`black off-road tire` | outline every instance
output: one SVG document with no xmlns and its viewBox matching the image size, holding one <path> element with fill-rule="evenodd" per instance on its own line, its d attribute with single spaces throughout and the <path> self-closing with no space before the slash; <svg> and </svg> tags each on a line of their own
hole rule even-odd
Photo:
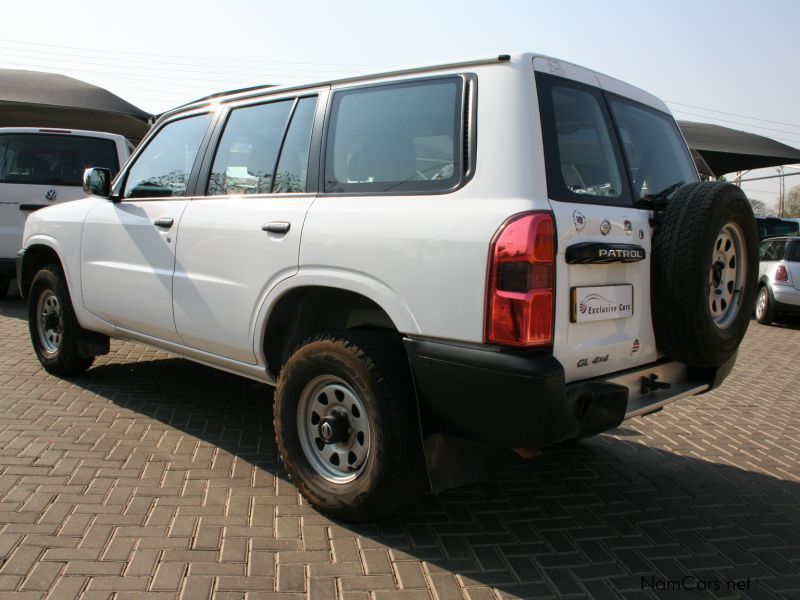
<svg viewBox="0 0 800 600">
<path fill-rule="evenodd" d="M 423 487 L 425 480 L 424 462 L 417 409 L 409 366 L 401 346 L 399 350 L 391 339 L 371 331 L 350 330 L 342 333 L 324 333 L 309 338 L 292 354 L 280 373 L 274 400 L 274 426 L 280 455 L 292 481 L 312 506 L 336 518 L 353 522 L 368 520 L 401 506 L 411 500 Z M 354 480 L 344 483 L 334 483 L 323 477 L 308 459 L 301 445 L 297 417 L 301 393 L 314 379 L 323 375 L 334 375 L 347 383 L 358 395 L 365 408 L 370 425 L 370 445 L 363 469 Z"/>
<path fill-rule="evenodd" d="M 35 353 L 45 370 L 54 375 L 65 376 L 75 375 L 85 372 L 93 363 L 94 357 L 85 357 L 79 354 L 77 347 L 78 338 L 84 330 L 79 325 L 75 316 L 65 278 L 61 269 L 55 265 L 47 265 L 37 272 L 31 284 L 28 300 L 28 316 L 30 336 Z M 48 353 L 40 341 L 37 326 L 37 303 L 40 297 L 51 290 L 55 295 L 61 307 L 61 342 L 58 349 L 53 353 Z"/>
<path fill-rule="evenodd" d="M 0 275 L 0 300 L 6 297 L 10 288 L 11 278 L 10 276 Z"/>
<path fill-rule="evenodd" d="M 697 367 L 718 367 L 733 356 L 746 332 L 755 300 L 758 271 L 758 239 L 755 221 L 749 201 L 738 187 L 722 182 L 703 182 L 686 185 L 678 190 L 658 218 L 653 237 L 651 293 L 652 316 L 658 348 L 673 360 Z M 743 285 L 738 297 L 738 312 L 727 326 L 721 328 L 714 322 L 709 305 L 710 277 L 714 247 L 720 232 L 728 224 L 735 224 L 741 232 L 744 245 L 742 260 L 746 269 Z"/>
<path fill-rule="evenodd" d="M 756 319 L 758 323 L 765 325 L 771 324 L 776 319 L 776 313 L 774 299 L 768 285 L 763 285 L 759 288 L 756 303 Z M 766 305 L 763 311 L 759 311 L 758 304 L 761 300 L 761 294 L 766 294 Z"/>
</svg>

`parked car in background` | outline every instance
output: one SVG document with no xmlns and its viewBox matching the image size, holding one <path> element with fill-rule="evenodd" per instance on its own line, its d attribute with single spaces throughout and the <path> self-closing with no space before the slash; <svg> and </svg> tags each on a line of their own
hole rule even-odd
<svg viewBox="0 0 800 600">
<path fill-rule="evenodd" d="M 756 318 L 759 323 L 769 324 L 784 314 L 800 315 L 800 237 L 779 237 L 761 241 L 759 252 L 759 285 L 756 303 Z"/>
<path fill-rule="evenodd" d="M 15 255 L 22 245 L 23 228 L 27 217 L 31 212 L 47 206 L 84 197 L 82 186 L 83 171 L 86 167 L 101 165 L 115 175 L 130 155 L 133 146 L 121 135 L 90 131 L 44 128 L 0 128 L 0 297 L 4 297 L 15 274 Z"/>
<path fill-rule="evenodd" d="M 425 464 L 434 490 L 448 486 L 464 472 L 448 447 L 453 437 L 511 448 L 539 447 L 597 434 L 631 418 L 656 412 L 667 403 L 714 389 L 731 371 L 755 301 L 758 241 L 752 208 L 740 189 L 725 182 L 700 182 L 690 153 L 665 102 L 628 84 L 571 63 L 524 53 L 299 86 L 250 90 L 192 103 L 162 115 L 113 183 L 103 168 L 86 171 L 86 199 L 39 211 L 29 218 L 18 260 L 20 288 L 28 301 L 31 342 L 43 367 L 58 376 L 80 373 L 109 348 L 109 337 L 132 339 L 275 386 L 274 414 L 277 445 L 289 475 L 311 505 L 342 519 L 365 520 L 414 496 L 425 480 Z"/>
<path fill-rule="evenodd" d="M 757 217 L 756 222 L 758 230 L 759 240 L 780 236 L 796 236 L 800 235 L 800 222 L 795 219 L 787 219 L 775 217 Z"/>
</svg>

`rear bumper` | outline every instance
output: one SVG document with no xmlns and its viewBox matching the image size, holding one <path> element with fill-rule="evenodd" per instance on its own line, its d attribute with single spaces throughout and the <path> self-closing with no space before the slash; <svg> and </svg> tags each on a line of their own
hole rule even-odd
<svg viewBox="0 0 800 600">
<path fill-rule="evenodd" d="M 792 286 L 782 285 L 772 285 L 772 292 L 775 303 L 775 307 L 778 312 L 800 312 L 800 291 Z"/>
<path fill-rule="evenodd" d="M 625 419 L 655 411 L 671 401 L 713 389 L 727 376 L 735 361 L 735 357 L 718 369 L 692 369 L 678 363 L 659 363 L 606 378 L 566 384 L 562 365 L 551 355 L 501 352 L 420 340 L 404 339 L 420 401 L 441 432 L 471 440 L 509 447 L 528 447 L 545 446 L 569 439 L 588 436 L 616 427 Z M 670 383 L 670 389 L 641 391 L 641 378 L 657 375 L 658 381 Z"/>
</svg>

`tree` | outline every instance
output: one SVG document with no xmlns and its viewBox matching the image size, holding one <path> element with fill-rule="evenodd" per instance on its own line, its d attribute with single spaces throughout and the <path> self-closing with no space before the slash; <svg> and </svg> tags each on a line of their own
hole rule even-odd
<svg viewBox="0 0 800 600">
<path fill-rule="evenodd" d="M 766 203 L 760 200 L 753 198 L 748 198 L 752 206 L 753 212 L 756 217 L 765 217 L 769 214 L 769 209 Z"/>
<path fill-rule="evenodd" d="M 784 207 L 784 217 L 791 217 L 796 218 L 800 217 L 800 185 L 799 185 L 792 188 L 786 195 Z"/>
</svg>

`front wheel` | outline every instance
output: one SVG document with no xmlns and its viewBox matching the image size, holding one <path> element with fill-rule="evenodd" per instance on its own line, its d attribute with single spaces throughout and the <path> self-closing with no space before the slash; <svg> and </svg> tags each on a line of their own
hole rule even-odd
<svg viewBox="0 0 800 600">
<path fill-rule="evenodd" d="M 311 505 L 335 517 L 350 521 L 363 521 L 401 505 L 418 492 L 423 480 L 424 466 L 416 404 L 409 369 L 400 348 L 373 332 L 349 331 L 341 334 L 322 334 L 307 340 L 289 359 L 281 372 L 275 396 L 275 432 L 282 460 L 292 480 Z"/>
<path fill-rule="evenodd" d="M 78 352 L 77 343 L 81 330 L 74 313 L 69 293 L 63 273 L 57 266 L 49 265 L 40 270 L 33 279 L 30 290 L 28 307 L 29 329 L 34 350 L 42 366 L 49 372 L 56 375 L 75 375 L 86 371 L 94 361 L 93 357 L 84 357 Z"/>
<path fill-rule="evenodd" d="M 756 302 L 756 319 L 759 324 L 769 325 L 775 320 L 775 308 L 768 287 L 765 285 L 759 289 Z"/>
</svg>

